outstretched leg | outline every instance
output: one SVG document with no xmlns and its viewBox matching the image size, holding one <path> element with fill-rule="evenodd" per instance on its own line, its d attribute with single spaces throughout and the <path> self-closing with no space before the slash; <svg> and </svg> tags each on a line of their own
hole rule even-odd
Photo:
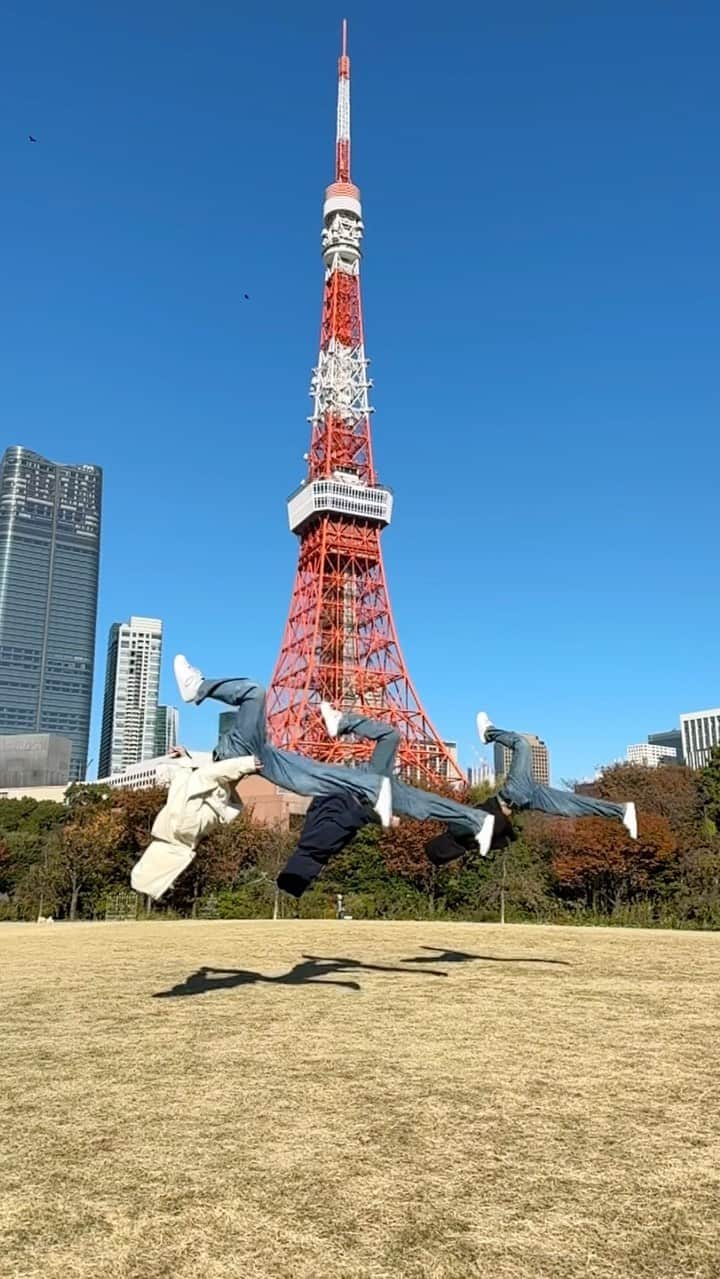
<svg viewBox="0 0 720 1279">
<path fill-rule="evenodd" d="M 268 741 L 266 726 L 266 700 L 264 688 L 256 682 L 246 679 L 205 679 L 198 673 L 193 699 L 198 705 L 208 697 L 235 708 L 234 721 L 229 731 L 221 735 L 213 753 L 216 760 L 247 754 L 255 754 L 262 763 L 262 775 L 275 784 L 300 795 L 309 796 L 329 795 L 341 790 L 348 791 L 360 800 L 368 800 L 372 805 L 378 802 L 384 778 L 372 771 L 322 763 L 297 754 L 276 748 Z"/>
<path fill-rule="evenodd" d="M 490 724 L 484 731 L 484 740 L 489 743 L 496 741 L 512 750 L 511 765 L 498 794 L 508 804 L 518 808 L 530 807 L 536 787 L 532 772 L 532 749 L 526 738 L 520 734 L 499 729 Z"/>
<path fill-rule="evenodd" d="M 421 820 L 434 820 L 446 823 L 450 831 L 456 836 L 477 835 L 482 831 L 488 834 L 487 842 L 488 846 L 494 820 L 488 813 L 460 803 L 451 799 L 407 785 L 394 776 L 392 782 L 393 812 Z"/>
<path fill-rule="evenodd" d="M 218 760 L 245 754 L 260 755 L 267 742 L 266 727 L 266 700 L 264 688 L 256 682 L 245 678 L 229 679 L 203 679 L 195 699 L 196 705 L 208 698 L 222 702 L 236 709 L 231 726 L 225 733 L 220 735 L 214 754 Z"/>
<path fill-rule="evenodd" d="M 535 810 L 558 816 L 571 817 L 595 816 L 618 819 L 625 823 L 627 804 L 612 802 L 536 784 L 531 807 Z"/>
<path fill-rule="evenodd" d="M 377 742 L 370 763 L 373 770 L 390 776 L 392 787 L 392 807 L 394 813 L 412 817 L 418 820 L 436 820 L 446 823 L 452 833 L 461 836 L 476 838 L 483 853 L 487 852 L 492 834 L 493 820 L 488 814 L 435 794 L 405 784 L 392 772 L 401 737 L 399 732 L 390 725 L 354 712 L 340 714 L 326 703 L 321 703 L 321 710 L 329 733 L 333 736 L 351 733 Z"/>
<path fill-rule="evenodd" d="M 372 772 L 386 776 L 392 776 L 395 761 L 401 738 L 399 731 L 387 722 L 375 720 L 358 713 L 352 712 L 341 714 L 336 731 L 338 736 L 350 734 L 376 742 L 368 766 Z"/>
<path fill-rule="evenodd" d="M 477 718 L 481 739 L 486 742 L 498 742 L 510 748 L 513 753 L 510 769 L 499 791 L 499 797 L 512 807 L 543 812 L 552 815 L 574 818 L 586 816 L 597 816 L 617 819 L 623 822 L 632 838 L 637 838 L 637 820 L 634 803 L 617 803 L 554 788 L 537 783 L 532 776 L 532 748 L 521 734 L 498 729 L 482 711 Z"/>
</svg>

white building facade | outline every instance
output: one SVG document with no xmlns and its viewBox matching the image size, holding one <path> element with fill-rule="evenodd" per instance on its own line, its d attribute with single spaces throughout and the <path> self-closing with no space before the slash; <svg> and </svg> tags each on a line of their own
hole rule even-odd
<svg viewBox="0 0 720 1279">
<path fill-rule="evenodd" d="M 677 762 L 677 753 L 675 749 L 665 746 L 645 742 L 627 746 L 626 752 L 626 762 L 648 767 L 656 767 L 663 762 Z"/>
<path fill-rule="evenodd" d="M 109 637 L 98 777 L 105 777 L 124 772 L 133 765 L 157 756 L 158 702 L 162 645 L 162 622 L 158 619 L 131 616 L 129 622 L 112 624 Z"/>
<path fill-rule="evenodd" d="M 690 768 L 699 769 L 708 763 L 712 747 L 720 745 L 720 708 L 681 714 L 680 724 L 685 762 Z"/>
<path fill-rule="evenodd" d="M 113 788 L 144 790 L 156 787 L 167 787 L 173 774 L 174 762 L 172 758 L 165 755 L 158 757 L 150 758 L 128 767 L 125 771 L 98 778 L 98 784 L 103 784 Z M 208 751 L 191 751 L 192 761 L 199 767 L 211 763 L 212 753 Z"/>
</svg>

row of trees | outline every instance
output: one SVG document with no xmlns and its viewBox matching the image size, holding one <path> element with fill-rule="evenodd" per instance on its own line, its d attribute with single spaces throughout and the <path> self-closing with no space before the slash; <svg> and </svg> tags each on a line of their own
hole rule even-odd
<svg viewBox="0 0 720 1279">
<path fill-rule="evenodd" d="M 192 916 L 202 912 L 210 899 L 220 917 L 252 917 L 278 913 L 323 916 L 334 914 L 335 893 L 341 892 L 353 917 L 419 917 L 443 915 L 461 919 L 527 919 L 720 928 L 720 753 L 719 749 L 701 773 L 678 767 L 611 766 L 589 790 L 604 798 L 636 801 L 639 814 L 639 839 L 631 842 L 622 824 L 595 818 L 572 821 L 527 814 L 522 818 L 520 839 L 506 852 L 484 859 L 471 854 L 460 863 L 436 872 L 424 855 L 424 844 L 435 828 L 408 820 L 390 831 L 366 827 L 298 905 L 289 899 L 279 900 L 273 881 L 294 843 L 295 832 L 262 827 L 244 815 L 229 826 L 218 828 L 201 843 L 196 859 L 160 907 L 138 902 L 138 911 Z M 65 805 L 29 800 L 0 800 L 0 919 L 104 918 L 117 894 L 127 894 L 131 867 L 148 841 L 152 823 L 165 798 L 163 790 L 125 791 L 78 785 L 71 788 Z"/>
</svg>

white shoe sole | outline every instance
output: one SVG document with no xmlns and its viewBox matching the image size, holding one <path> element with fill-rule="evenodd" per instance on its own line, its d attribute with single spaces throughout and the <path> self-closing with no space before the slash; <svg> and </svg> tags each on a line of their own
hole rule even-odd
<svg viewBox="0 0 720 1279">
<path fill-rule="evenodd" d="M 374 809 L 380 819 L 381 823 L 384 828 L 390 828 L 392 817 L 392 796 L 391 783 L 390 779 L 386 777 L 382 781 L 377 799 L 374 805 Z"/>
<path fill-rule="evenodd" d="M 494 829 L 495 819 L 492 814 L 488 814 L 479 832 L 477 833 L 476 838 L 481 856 L 485 857 L 490 849 Z"/>
</svg>

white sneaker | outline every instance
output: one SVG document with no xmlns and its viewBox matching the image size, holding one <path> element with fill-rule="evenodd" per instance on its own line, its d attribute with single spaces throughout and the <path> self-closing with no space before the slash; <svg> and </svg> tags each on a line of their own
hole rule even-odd
<svg viewBox="0 0 720 1279">
<path fill-rule="evenodd" d="M 384 828 L 390 827 L 392 818 L 392 794 L 390 778 L 386 777 L 382 779 L 377 799 L 374 805 L 374 809 L 380 818 L 381 823 Z"/>
<path fill-rule="evenodd" d="M 479 711 L 476 717 L 477 728 L 481 742 L 486 743 L 487 741 L 486 733 L 489 728 L 493 727 L 493 723 L 485 711 Z"/>
<path fill-rule="evenodd" d="M 634 802 L 627 802 L 624 806 L 623 824 L 627 829 L 632 839 L 637 841 L 638 833 L 636 808 Z"/>
<path fill-rule="evenodd" d="M 338 737 L 339 726 L 343 713 L 337 710 L 328 701 L 321 701 L 320 706 L 320 710 L 328 735 L 332 738 Z"/>
<path fill-rule="evenodd" d="M 482 826 L 475 836 L 481 856 L 486 856 L 490 849 L 494 829 L 495 819 L 492 814 L 488 814 L 485 819 Z"/>
<path fill-rule="evenodd" d="M 200 670 L 192 666 L 182 654 L 178 654 L 174 659 L 173 666 L 175 676 L 181 698 L 186 702 L 193 702 L 196 698 L 203 680 L 203 676 Z"/>
</svg>

